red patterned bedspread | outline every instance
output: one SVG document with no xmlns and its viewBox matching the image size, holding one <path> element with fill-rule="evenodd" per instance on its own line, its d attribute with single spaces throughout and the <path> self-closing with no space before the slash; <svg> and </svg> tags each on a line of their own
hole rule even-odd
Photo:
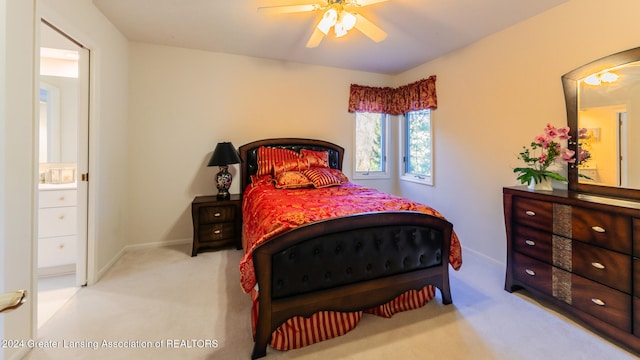
<svg viewBox="0 0 640 360">
<path fill-rule="evenodd" d="M 332 217 L 374 211 L 413 210 L 443 218 L 440 213 L 430 207 L 372 189 L 363 187 L 349 182 L 335 187 L 315 189 L 276 189 L 271 181 L 251 185 L 245 190 L 243 204 L 243 237 L 245 252 L 240 264 L 242 289 L 251 294 L 252 302 L 251 318 L 254 335 L 256 329 L 259 309 L 258 292 L 255 288 L 256 282 L 252 258 L 253 249 L 274 236 L 303 224 Z M 421 307 L 435 296 L 435 288 L 429 285 L 419 290 L 409 290 L 389 302 L 365 311 L 347 313 L 343 312 L 324 311 L 316 313 L 309 317 L 296 316 L 288 320 L 272 333 L 270 346 L 278 350 L 291 350 L 342 335 L 355 328 L 365 312 L 389 318 L 395 313 Z M 454 231 L 451 240 L 449 262 L 456 271 L 462 264 L 460 243 Z"/>
<path fill-rule="evenodd" d="M 256 284 L 252 255 L 253 249 L 274 236 L 301 225 L 319 220 L 365 212 L 408 210 L 421 212 L 439 217 L 444 218 L 438 211 L 425 205 L 349 182 L 337 186 L 315 189 L 277 189 L 270 183 L 256 184 L 248 186 L 244 193 L 243 208 L 243 238 L 245 242 L 245 253 L 240 263 L 242 289 L 249 294 Z M 453 231 L 451 240 L 449 262 L 455 270 L 459 269 L 462 263 L 461 248 L 457 235 Z"/>
</svg>

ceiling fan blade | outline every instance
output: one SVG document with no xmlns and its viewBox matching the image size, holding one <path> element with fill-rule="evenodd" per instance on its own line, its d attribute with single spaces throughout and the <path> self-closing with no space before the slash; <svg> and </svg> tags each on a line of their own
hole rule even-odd
<svg viewBox="0 0 640 360">
<path fill-rule="evenodd" d="M 314 48 L 318 46 L 324 37 L 326 35 L 316 27 L 315 27 L 313 32 L 311 36 L 306 45 L 307 48 Z"/>
<path fill-rule="evenodd" d="M 283 5 L 265 6 L 258 7 L 258 12 L 270 14 L 284 13 L 307 12 L 317 10 L 321 8 L 326 5 L 326 1 L 318 0 L 314 0 L 312 1 L 298 1 L 287 5 Z"/>
<path fill-rule="evenodd" d="M 355 28 L 362 32 L 364 34 L 371 39 L 376 42 L 381 42 L 387 37 L 387 33 L 385 32 L 366 18 L 359 14 L 353 14 L 356 18 Z"/>
<path fill-rule="evenodd" d="M 371 5 L 375 4 L 390 1 L 388 0 L 351 0 L 350 3 L 352 5 L 358 6 L 362 7 Z"/>
</svg>

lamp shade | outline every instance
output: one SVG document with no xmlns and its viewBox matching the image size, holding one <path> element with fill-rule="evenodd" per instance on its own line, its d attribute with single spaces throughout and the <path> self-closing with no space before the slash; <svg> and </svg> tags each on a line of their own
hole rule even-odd
<svg viewBox="0 0 640 360">
<path fill-rule="evenodd" d="M 212 156 L 209 161 L 207 166 L 226 166 L 230 164 L 235 164 L 240 163 L 240 158 L 238 153 L 231 142 L 222 142 L 217 144 Z"/>
</svg>

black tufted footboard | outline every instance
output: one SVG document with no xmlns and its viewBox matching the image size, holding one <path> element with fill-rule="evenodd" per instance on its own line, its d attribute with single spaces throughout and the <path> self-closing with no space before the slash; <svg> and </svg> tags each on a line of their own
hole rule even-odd
<svg viewBox="0 0 640 360">
<path fill-rule="evenodd" d="M 418 290 L 427 285 L 434 285 L 440 289 L 444 304 L 451 304 L 448 271 L 448 262 L 452 225 L 445 220 L 421 213 L 407 212 L 369 213 L 331 219 L 301 226 L 283 234 L 254 249 L 253 256 L 259 290 L 259 315 L 252 358 L 258 358 L 266 355 L 266 347 L 270 340 L 272 332 L 288 319 L 294 316 L 310 316 L 319 311 L 343 311 L 347 312 L 364 310 L 386 303 L 406 291 L 413 289 Z"/>
</svg>

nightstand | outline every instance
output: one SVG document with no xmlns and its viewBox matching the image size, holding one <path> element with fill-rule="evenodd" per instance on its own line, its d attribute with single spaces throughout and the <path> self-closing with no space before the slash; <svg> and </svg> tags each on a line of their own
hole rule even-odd
<svg viewBox="0 0 640 360">
<path fill-rule="evenodd" d="M 240 194 L 232 194 L 230 198 L 226 199 L 220 199 L 215 196 L 199 196 L 195 197 L 192 203 L 193 235 L 193 239 L 192 256 L 196 256 L 198 252 L 205 250 L 218 250 L 230 246 L 234 246 L 238 249 L 241 249 L 241 233 L 242 229 L 241 198 Z"/>
</svg>

